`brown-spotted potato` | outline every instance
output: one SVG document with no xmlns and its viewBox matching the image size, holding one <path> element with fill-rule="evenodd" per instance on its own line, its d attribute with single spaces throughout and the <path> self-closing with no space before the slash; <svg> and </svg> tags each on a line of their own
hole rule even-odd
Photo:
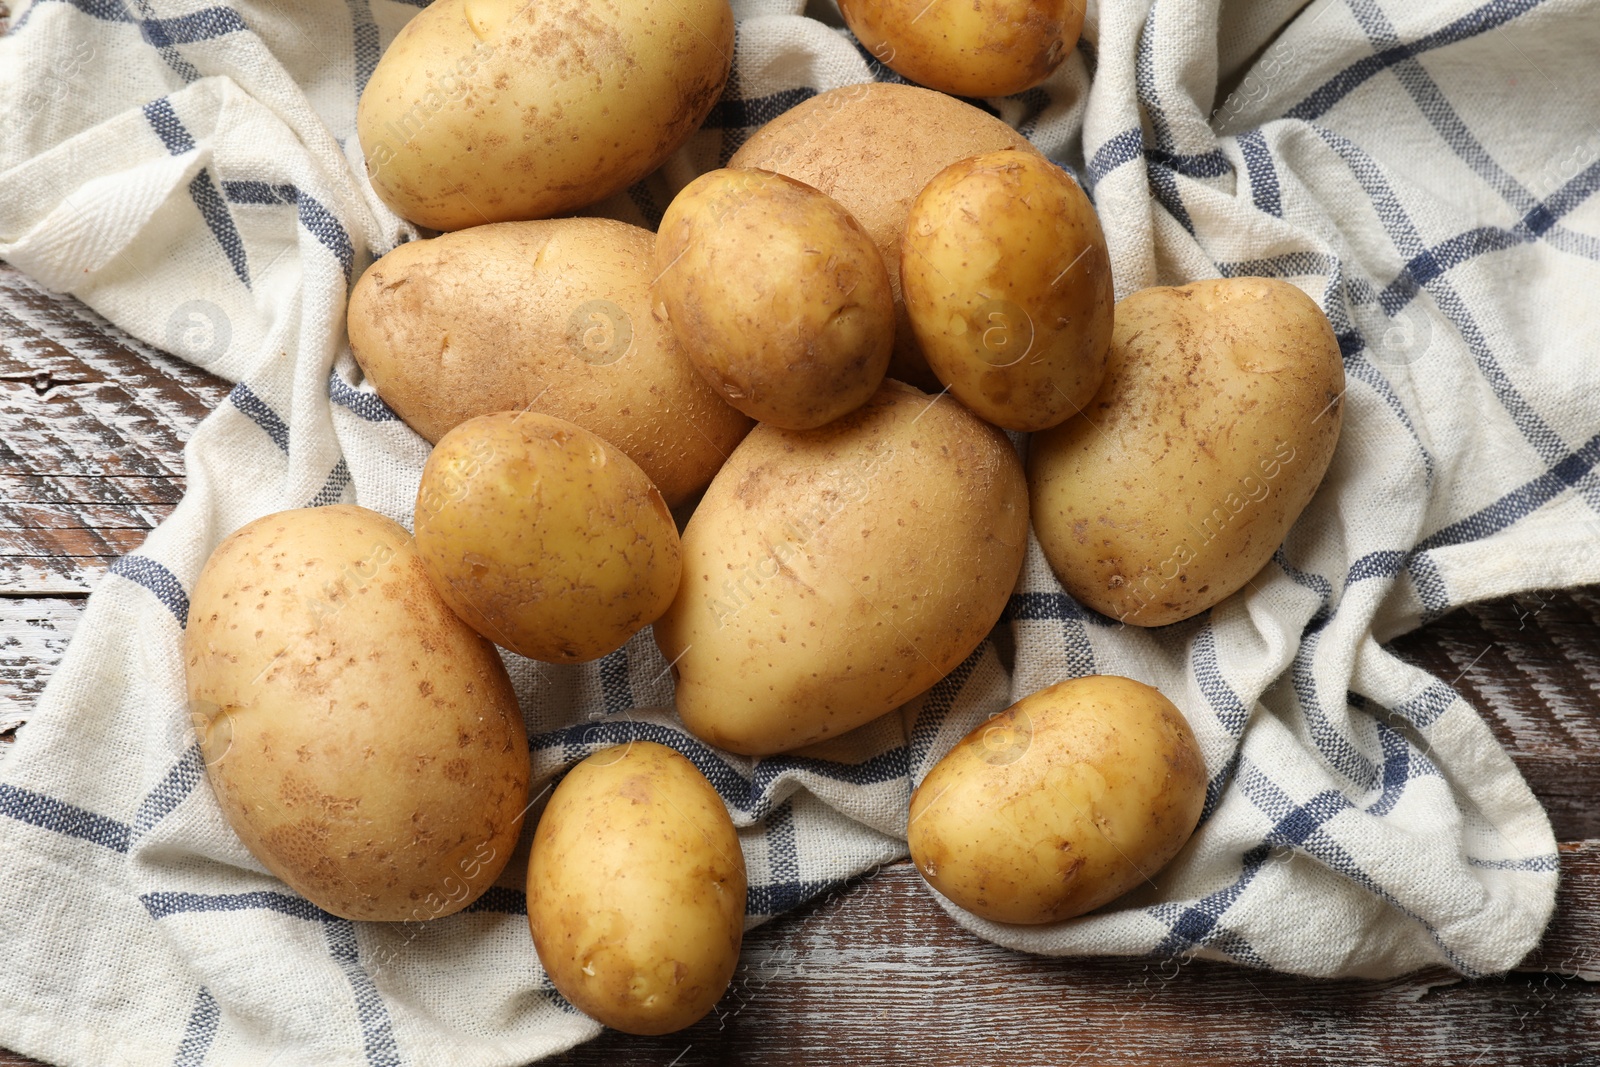
<svg viewBox="0 0 1600 1067">
<path fill-rule="evenodd" d="M 932 371 L 966 407 L 999 427 L 1019 431 L 1044 430 L 1079 412 L 1100 386 L 1111 336 L 1114 295 L 1105 239 L 1093 208 L 1082 190 L 1059 166 L 1034 153 L 1005 150 L 958 162 L 940 172 L 916 198 L 902 245 L 901 283 L 909 319 Z"/>
<path fill-rule="evenodd" d="M 1301 289 L 1281 280 L 1243 277 L 1140 290 L 1119 301 L 1104 383 L 1084 412 L 1032 438 L 1029 472 L 1035 532 L 1052 569 L 1073 597 L 1102 613 L 1134 625 L 1160 626 L 1192 617 L 1242 588 L 1269 560 L 1317 489 L 1331 460 L 1341 427 L 1344 374 L 1339 344 L 1322 310 Z"/>
<path fill-rule="evenodd" d="M 531 768 L 524 725 L 509 679 L 495 649 L 454 614 L 427 579 L 411 536 L 395 522 L 358 506 L 338 505 L 270 514 L 235 531 L 214 550 L 193 587 L 184 644 L 188 696 L 213 793 L 226 817 L 250 851 L 290 887 L 333 915 L 359 920 L 422 921 L 462 910 L 492 884 L 518 842 Z"/>
<path fill-rule="evenodd" d="M 945 898 L 983 918 L 1002 923 L 1039 924 L 1068 919 L 1102 906 L 1150 878 L 1173 858 L 1193 833 L 1203 807 L 1207 776 L 1194 734 L 1182 714 L 1158 689 L 1117 676 L 1088 676 L 1058 683 L 1023 699 L 974 729 L 929 772 L 910 799 L 908 839 L 912 860 L 927 881 Z"/>
<path fill-rule="evenodd" d="M 800 181 L 764 171 L 721 169 L 699 176 L 676 196 L 664 214 L 656 241 L 654 291 L 681 345 L 707 382 L 731 405 L 759 421 L 788 429 L 811 429 L 859 407 L 876 390 L 888 365 L 895 328 L 894 305 L 887 270 L 872 239 L 837 202 Z"/>
<path fill-rule="evenodd" d="M 346 319 L 352 352 L 381 397 L 416 431 L 435 444 L 450 429 L 475 416 L 503 410 L 532 410 L 575 422 L 611 442 L 644 470 L 673 508 L 701 491 L 750 426 L 750 420 L 725 402 L 704 382 L 653 307 L 649 291 L 655 236 L 648 230 L 607 219 L 570 218 L 486 225 L 402 245 L 373 263 L 352 288 Z"/>
<path fill-rule="evenodd" d="M 410 20 L 383 54 L 360 97 L 356 126 L 374 190 L 396 213 L 423 226 L 446 231 L 490 222 L 551 217 L 602 200 L 654 170 L 699 127 L 723 91 L 733 56 L 734 19 L 725 0 L 438 0 Z"/>
<path fill-rule="evenodd" d="M 704 1016 L 727 989 L 738 961 L 746 909 L 746 871 L 738 837 L 721 797 L 691 762 L 672 749 L 646 740 L 597 752 L 572 768 L 555 790 L 539 822 L 530 853 L 527 880 L 528 919 L 538 957 L 556 988 L 579 1009 L 609 1027 L 648 1036 L 682 1029 Z"/>
<path fill-rule="evenodd" d="M 585 662 L 612 652 L 668 608 L 677 589 L 682 567 L 678 532 L 664 500 L 639 467 L 603 439 L 565 420 L 529 412 L 501 412 L 472 419 L 446 434 L 431 453 L 422 473 L 415 512 L 416 541 L 424 567 L 446 601 L 479 633 L 523 656 L 553 662 Z"/>
</svg>

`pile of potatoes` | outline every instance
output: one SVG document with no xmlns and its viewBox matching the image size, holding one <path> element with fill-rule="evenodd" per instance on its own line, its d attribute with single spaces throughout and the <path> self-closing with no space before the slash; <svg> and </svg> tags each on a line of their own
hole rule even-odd
<svg viewBox="0 0 1600 1067">
<path fill-rule="evenodd" d="M 1239 590 L 1264 566 L 1321 481 L 1339 433 L 1343 372 L 1336 338 L 1314 301 L 1284 282 L 1243 277 L 1143 290 L 1116 302 L 1106 242 L 1091 202 L 1070 176 L 995 117 L 938 91 L 881 83 L 819 94 L 755 132 L 725 166 L 684 184 L 655 233 L 603 217 L 565 217 L 651 172 L 699 126 L 726 81 L 734 31 L 725 0 L 602 5 L 438 0 L 409 23 L 376 69 L 359 110 L 373 187 L 400 215 L 446 233 L 398 247 L 364 272 L 348 301 L 349 344 L 386 403 L 434 446 L 421 477 L 412 532 L 354 505 L 261 517 L 220 543 L 195 586 L 185 647 L 189 695 L 215 795 L 247 846 L 275 874 L 324 909 L 349 918 L 416 922 L 464 909 L 502 874 L 529 810 L 529 743 L 497 647 L 552 664 L 594 661 L 649 627 L 672 671 L 681 722 L 704 742 L 750 757 L 792 752 L 858 727 L 922 694 L 975 650 L 997 623 L 1021 572 L 1031 531 L 1065 588 L 1085 605 L 1132 626 L 1189 619 Z M 909 804 L 909 849 L 929 885 L 964 909 L 1001 923 L 1054 923 L 1102 906 L 1153 875 L 1194 832 L 1206 788 L 1205 766 L 1184 715 L 1160 692 L 1128 678 L 1064 679 L 980 725 L 928 774 Z M 535 950 L 559 991 L 597 1020 L 636 1033 L 665 1033 L 701 1018 L 726 989 L 738 957 L 745 913 L 745 864 L 726 806 L 690 760 L 665 746 L 640 742 L 594 754 L 567 773 L 540 816 L 527 867 L 528 912 Z M 892 0 L 851 1 L 844 17 L 897 70 L 952 92 L 1009 92 L 1045 77 L 1076 39 L 1083 6 L 1073 1 L 1008 44 L 979 40 L 1005 27 L 911 26 Z"/>
</svg>

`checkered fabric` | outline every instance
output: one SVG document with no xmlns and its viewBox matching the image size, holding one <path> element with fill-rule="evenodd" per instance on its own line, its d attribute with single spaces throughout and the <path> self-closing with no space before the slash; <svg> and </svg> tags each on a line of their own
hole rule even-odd
<svg viewBox="0 0 1600 1067">
<path fill-rule="evenodd" d="M 1089 918 L 1038 928 L 1000 927 L 944 905 L 964 925 L 1001 944 L 1051 954 L 1197 955 L 1304 974 L 1379 977 L 1439 963 L 1470 975 L 1507 969 L 1535 943 L 1552 910 L 1558 865 L 1548 820 L 1478 714 L 1448 684 L 1388 654 L 1378 643 L 1471 600 L 1600 579 L 1600 396 L 1593 294 L 1600 290 L 1599 4 L 1574 0 L 1133 0 L 1091 8 L 1083 42 L 1045 86 L 1005 99 L 974 101 L 1020 129 L 1091 190 L 1107 232 L 1119 295 L 1147 285 L 1234 274 L 1286 277 L 1320 301 L 1340 338 L 1349 385 L 1343 437 L 1325 483 L 1278 553 L 1246 590 L 1194 620 L 1150 632 L 1116 625 L 1064 595 L 1034 544 L 1001 626 L 1014 657 L 990 640 L 919 700 L 807 756 L 737 759 L 688 737 L 671 714 L 671 679 L 647 632 L 596 664 L 557 668 L 507 656 L 534 744 L 536 790 L 588 752 L 632 738 L 658 739 L 688 754 L 725 797 L 747 853 L 752 924 L 902 854 L 909 790 L 962 734 L 1015 699 L 1070 675 L 1118 673 L 1159 685 L 1194 724 L 1211 778 L 1200 831 L 1156 880 Z M 248 520 L 284 508 L 352 500 L 407 523 L 426 447 L 364 383 L 343 339 L 345 294 L 368 261 L 415 234 L 373 197 L 353 134 L 356 99 L 384 46 L 417 8 L 395 0 L 23 0 L 0 47 L 0 255 L 49 289 L 71 293 L 128 333 L 238 382 L 185 448 L 189 490 L 174 514 L 96 590 L 67 657 L 0 769 L 0 1044 L 64 1064 L 515 1064 L 553 1053 L 599 1032 L 556 993 L 538 966 L 526 928 L 519 855 L 495 888 L 464 913 L 424 924 L 363 924 L 333 918 L 284 888 L 245 850 L 214 804 L 185 710 L 180 650 L 191 585 L 213 545 Z M 671 166 L 607 208 L 650 224 L 682 181 L 725 160 L 757 125 L 823 89 L 895 76 L 859 48 L 830 9 L 805 18 L 799 0 L 741 0 L 734 73 L 723 101 Z"/>
</svg>

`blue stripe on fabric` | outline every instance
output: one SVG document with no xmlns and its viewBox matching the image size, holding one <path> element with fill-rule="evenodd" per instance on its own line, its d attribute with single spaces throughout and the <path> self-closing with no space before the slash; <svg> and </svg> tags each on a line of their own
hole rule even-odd
<svg viewBox="0 0 1600 1067">
<path fill-rule="evenodd" d="M 1141 127 L 1135 126 L 1113 137 L 1104 143 L 1095 151 L 1088 164 L 1088 177 L 1091 190 L 1113 171 L 1136 159 L 1142 159 L 1144 155 L 1143 134 Z"/>
<path fill-rule="evenodd" d="M 132 23 L 137 21 L 120 0 L 61 0 L 70 6 L 91 17 L 110 22 Z M 35 11 L 42 9 L 47 0 L 38 0 L 25 10 L 21 16 L 11 25 L 10 34 L 15 35 L 21 31 Z"/>
<path fill-rule="evenodd" d="M 606 714 L 614 715 L 623 713 L 634 707 L 634 698 L 629 675 L 630 663 L 625 645 L 604 657 L 597 663 Z"/>
<path fill-rule="evenodd" d="M 168 18 L 148 18 L 139 20 L 145 41 L 160 49 L 182 44 L 190 44 L 222 37 L 234 33 L 251 33 L 250 29 L 236 10 L 228 7 L 216 6 L 185 15 Z"/>
<path fill-rule="evenodd" d="M 1541 0 L 1491 0 L 1480 7 L 1440 29 L 1408 45 L 1399 45 L 1362 59 L 1336 75 L 1287 112 L 1284 117 L 1308 121 L 1317 119 L 1370 78 L 1396 64 L 1435 49 L 1482 34 L 1516 18 L 1538 6 Z"/>
<path fill-rule="evenodd" d="M 767 843 L 770 877 L 747 887 L 746 912 L 748 916 L 761 917 L 779 914 L 793 909 L 814 897 L 844 884 L 840 881 L 818 881 L 802 879 L 791 803 L 785 802 L 773 811 L 767 822 Z"/>
<path fill-rule="evenodd" d="M 1443 615 L 1454 606 L 1450 598 L 1448 587 L 1434 562 L 1428 556 L 1418 554 L 1411 559 L 1408 570 L 1414 588 L 1425 609 L 1421 621 L 1425 623 Z"/>
<path fill-rule="evenodd" d="M 324 484 L 308 503 L 308 507 L 322 507 L 338 503 L 353 479 L 345 461 L 342 457 L 336 463 Z"/>
<path fill-rule="evenodd" d="M 223 894 L 162 891 L 140 895 L 139 900 L 153 920 L 158 920 L 181 914 L 265 910 L 310 922 L 324 923 L 336 921 L 334 917 L 303 898 L 279 891 L 257 891 Z"/>
<path fill-rule="evenodd" d="M 1079 621 L 1111 628 L 1122 625 L 1115 620 L 1081 605 L 1066 593 L 1015 593 L 1009 598 L 1000 618 L 1001 624 L 1016 621 Z"/>
<path fill-rule="evenodd" d="M 135 814 L 132 824 L 132 833 L 137 836 L 148 832 L 174 810 L 187 798 L 204 775 L 205 768 L 200 746 L 196 744 L 189 747 L 156 786 L 145 797 Z"/>
<path fill-rule="evenodd" d="M 1593 470 L 1600 458 L 1600 435 L 1595 435 L 1578 450 L 1568 453 L 1543 474 L 1524 484 L 1483 509 L 1447 526 L 1423 540 L 1416 548 L 1419 553 L 1442 547 L 1483 539 L 1516 523 L 1577 484 Z"/>
<path fill-rule="evenodd" d="M 67 836 L 81 839 L 120 853 L 128 852 L 131 835 L 130 827 L 120 822 L 36 792 L 0 782 L 0 814 L 22 822 Z"/>
<path fill-rule="evenodd" d="M 1205 945 L 1220 931 L 1219 923 L 1222 916 L 1238 899 L 1255 878 L 1271 854 L 1270 846 L 1263 844 L 1251 849 L 1242 859 L 1240 876 L 1230 885 L 1187 904 L 1169 903 L 1146 908 L 1146 913 L 1169 926 L 1169 932 L 1152 952 L 1156 955 L 1171 956 Z"/>
<path fill-rule="evenodd" d="M 292 184 L 286 183 L 274 185 L 263 181 L 228 180 L 223 183 L 224 196 L 231 202 L 244 205 L 263 205 L 287 204 L 296 206 L 298 219 L 304 227 L 338 258 L 348 283 L 353 272 L 354 250 L 352 243 L 341 223 L 314 197 Z"/>
<path fill-rule="evenodd" d="M 244 245 L 231 216 L 207 169 L 202 168 L 192 179 L 188 188 L 191 198 L 230 262 L 236 276 L 248 288 L 252 286 Z M 145 104 L 142 112 L 171 155 L 177 156 L 195 150 L 197 144 L 165 97 Z"/>
<path fill-rule="evenodd" d="M 908 747 L 900 750 L 906 754 L 907 772 L 922 761 L 952 709 L 956 700 L 980 662 L 985 651 L 985 645 L 981 646 L 930 688 L 924 695 L 922 704 L 910 734 Z"/>
<path fill-rule="evenodd" d="M 367 1063 L 373 1067 L 399 1067 L 401 1061 L 388 1010 L 372 977 L 360 963 L 359 948 L 354 925 L 350 920 L 334 918 L 325 924 L 324 931 L 333 958 L 344 971 L 352 988 L 358 1022 L 361 1028 Z"/>
<path fill-rule="evenodd" d="M 1301 708 L 1310 738 L 1329 764 L 1361 789 L 1369 788 L 1378 778 L 1378 766 L 1354 745 L 1349 736 L 1330 721 L 1328 712 L 1322 705 L 1315 686 L 1314 661 L 1321 636 L 1320 632 L 1308 630 L 1304 635 L 1291 667 L 1291 683 Z"/>
<path fill-rule="evenodd" d="M 1391 711 L 1419 730 L 1429 728 L 1458 698 L 1457 692 L 1440 681 L 1432 681 L 1418 694 L 1396 705 Z"/>
<path fill-rule="evenodd" d="M 357 101 L 363 93 L 381 54 L 379 29 L 374 19 L 369 0 L 347 0 L 352 19 L 352 42 L 356 76 L 355 97 Z"/>
<path fill-rule="evenodd" d="M 365 420 L 373 422 L 401 421 L 399 416 L 377 394 L 364 392 L 346 383 L 334 371 L 329 377 L 329 395 L 331 400 Z"/>
<path fill-rule="evenodd" d="M 1257 209 L 1277 217 L 1282 217 L 1281 193 L 1275 166 L 1263 135 L 1259 130 L 1252 130 L 1239 137 L 1237 141 L 1249 176 L 1252 201 Z"/>
<path fill-rule="evenodd" d="M 177 577 L 163 565 L 146 556 L 128 555 L 115 560 L 109 568 L 109 572 L 146 588 L 171 612 L 181 627 L 186 627 L 188 613 L 190 605 L 189 599 Z"/>
<path fill-rule="evenodd" d="M 1381 720 L 1374 720 L 1383 754 L 1383 760 L 1380 796 L 1364 810 L 1370 815 L 1381 816 L 1389 814 L 1400 800 L 1409 784 L 1418 777 L 1438 776 L 1437 768 L 1420 752 L 1415 752 L 1405 736 Z"/>
<path fill-rule="evenodd" d="M 1402 571 L 1411 552 L 1405 550 L 1384 550 L 1369 553 L 1360 557 L 1350 565 L 1345 582 L 1346 588 L 1358 582 L 1376 578 L 1381 579 L 1394 578 Z"/>
<path fill-rule="evenodd" d="M 1492 870 L 1506 870 L 1540 872 L 1558 872 L 1560 866 L 1558 853 L 1517 859 L 1488 860 L 1469 856 L 1467 861 L 1469 865 L 1476 868 Z"/>
<path fill-rule="evenodd" d="M 495 914 L 526 915 L 527 911 L 526 895 L 523 890 L 492 885 L 463 911 L 467 913 L 486 913 Z"/>
<path fill-rule="evenodd" d="M 171 155 L 181 155 L 196 149 L 196 143 L 179 118 L 168 99 L 161 98 L 145 104 L 142 109 L 147 121 L 160 138 Z"/>
<path fill-rule="evenodd" d="M 186 1023 L 183 1035 L 173 1061 L 173 1067 L 201 1067 L 218 1030 L 221 1015 L 219 1006 L 214 998 L 205 987 L 201 987 Z"/>
<path fill-rule="evenodd" d="M 257 424 L 281 450 L 287 453 L 289 449 L 289 430 L 283 419 L 255 394 L 245 382 L 238 382 L 229 395 L 230 402 L 244 414 Z"/>
</svg>

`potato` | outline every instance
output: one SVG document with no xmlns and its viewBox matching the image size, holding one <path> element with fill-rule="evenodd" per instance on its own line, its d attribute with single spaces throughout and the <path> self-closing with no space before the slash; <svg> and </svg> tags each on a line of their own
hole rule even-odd
<svg viewBox="0 0 1600 1067">
<path fill-rule="evenodd" d="M 968 911 L 997 923 L 1040 924 L 1068 919 L 1104 905 L 1148 879 L 1174 857 L 1194 831 L 1204 805 L 1207 775 L 1193 732 L 1179 710 L 1155 688 L 1120 676 L 1091 676 L 1064 681 L 1028 696 L 973 730 L 932 769 L 912 795 L 907 837 L 913 862 L 934 890 Z"/>
<path fill-rule="evenodd" d="M 839 0 L 839 9 L 848 26 L 866 49 L 899 74 L 926 87 L 959 96 L 990 97 L 1020 93 L 1046 79 L 1077 44 L 1085 16 L 1085 0 L 989 0 L 983 3 L 930 3 L 926 0 Z"/>
<path fill-rule="evenodd" d="M 1005 437 L 950 400 L 938 400 L 890 379 L 864 407 L 817 430 L 792 432 L 758 424 L 712 483 L 684 533 L 685 574 L 677 597 L 653 631 L 662 653 L 675 666 L 677 711 L 689 730 L 711 743 L 748 756 L 784 752 L 845 732 L 893 709 L 931 686 L 974 650 L 997 621 L 1020 572 L 1027 540 L 1027 510 L 1022 466 Z"/>
<path fill-rule="evenodd" d="M 788 429 L 811 429 L 865 404 L 882 381 L 893 344 L 894 306 L 887 270 L 872 240 L 837 202 L 801 182 L 772 173 L 723 169 L 704 174 L 684 188 L 666 209 L 656 241 L 654 294 L 663 304 L 678 340 L 706 381 L 732 406 L 760 421 Z"/>
<path fill-rule="evenodd" d="M 1043 552 L 1068 593 L 1101 613 L 1138 626 L 1158 626 L 1190 618 L 1240 589 L 1266 564 L 1313 495 L 1329 465 L 1341 426 L 1344 377 L 1339 344 L 1322 310 L 1294 285 L 1273 279 L 1236 278 L 1141 290 L 1119 302 L 1104 384 L 1084 413 L 1032 438 L 1029 473 L 1035 530 Z"/>
<path fill-rule="evenodd" d="M 415 511 L 416 542 L 424 567 L 445 600 L 476 630 L 502 646 L 532 659 L 570 663 L 592 660 L 614 651 L 668 608 L 678 587 L 682 566 L 678 531 L 664 500 L 637 465 L 598 436 L 557 417 L 503 411 L 469 420 L 446 435 L 432 451 L 422 473 Z"/>
<path fill-rule="evenodd" d="M 491 222 L 543 218 L 575 210 L 624 189 L 662 164 L 700 125 L 721 94 L 731 66 L 735 26 L 727 0 L 540 0 L 436 0 L 405 25 L 376 66 L 358 104 L 357 129 L 373 188 L 387 205 L 412 222 L 444 231 Z"/>
<path fill-rule="evenodd" d="M 410 535 L 394 521 L 357 506 L 341 505 L 268 514 L 233 533 L 214 550 L 194 586 L 183 644 L 188 695 L 212 789 L 225 816 L 248 848 L 271 872 L 319 907 L 345 919 L 424 920 L 460 911 L 492 885 L 518 841 L 531 767 L 525 729 L 507 673 L 492 645 L 457 618 L 428 582 Z"/>
<path fill-rule="evenodd" d="M 919 195 L 911 210 L 902 247 L 901 279 L 906 309 L 920 346 L 937 378 L 971 411 L 1006 430 L 1038 431 L 1058 424 L 1088 403 L 1102 380 L 1112 329 L 1114 294 L 1105 240 L 1089 198 L 1061 168 L 1036 154 L 1007 149 L 959 162 L 940 172 Z"/>
<path fill-rule="evenodd" d="M 607 1026 L 633 1034 L 659 1035 L 687 1027 L 706 1014 L 726 990 L 738 962 L 746 908 L 746 870 L 738 838 L 722 799 L 695 766 L 674 750 L 652 742 L 638 741 L 598 752 L 576 765 L 556 788 L 538 824 L 530 854 L 527 881 L 528 918 L 537 955 L 555 987 L 578 1008 Z"/>
<path fill-rule="evenodd" d="M 700 492 L 750 427 L 750 420 L 727 404 L 699 377 L 665 322 L 656 318 L 649 291 L 655 235 L 609 219 L 562 219 L 490 225 L 403 245 L 373 263 L 351 290 L 347 325 L 353 354 L 384 400 L 416 431 L 433 443 L 465 420 L 494 411 L 530 409 L 572 421 L 603 437 L 638 463 L 674 508 Z"/>
<path fill-rule="evenodd" d="M 844 87 L 824 92 L 778 116 L 754 133 L 729 160 L 728 167 L 774 171 L 813 186 L 842 205 L 875 241 L 889 273 L 896 306 L 896 339 L 888 376 L 934 392 L 941 388 L 919 350 L 900 298 L 900 243 L 912 201 L 939 171 L 962 159 L 1010 147 L 1036 152 L 1026 139 L 1002 121 L 970 105 L 943 94 L 911 86 L 875 83 Z"/>
</svg>

